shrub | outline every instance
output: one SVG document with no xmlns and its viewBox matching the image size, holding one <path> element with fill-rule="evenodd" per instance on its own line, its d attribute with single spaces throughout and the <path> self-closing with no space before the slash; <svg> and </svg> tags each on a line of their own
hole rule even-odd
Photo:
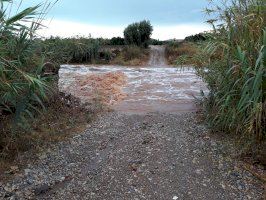
<svg viewBox="0 0 266 200">
<path fill-rule="evenodd" d="M 67 38 L 51 37 L 50 39 L 46 39 L 43 43 L 42 46 L 42 50 L 47 56 L 46 55 L 46 60 L 53 63 L 57 63 L 58 68 L 60 64 L 67 63 L 76 63 L 91 62 L 99 57 L 99 52 L 100 42 L 98 39 L 86 38 L 79 37 L 73 38 Z"/>
<path fill-rule="evenodd" d="M 186 42 L 178 42 L 180 43 L 175 42 L 171 42 L 166 46 L 166 50 L 165 53 L 169 64 L 174 65 L 193 65 L 194 63 L 194 57 L 197 52 L 197 47 L 194 43 Z"/>
<path fill-rule="evenodd" d="M 123 56 L 125 61 L 134 60 L 132 59 L 140 58 L 143 53 L 143 51 L 141 50 L 142 49 L 136 46 L 129 46 L 125 48 L 123 52 Z"/>
<path fill-rule="evenodd" d="M 118 37 L 114 37 L 110 40 L 109 44 L 112 45 L 125 45 L 125 41 L 124 38 Z"/>
<path fill-rule="evenodd" d="M 185 41 L 190 42 L 194 42 L 203 41 L 207 40 L 207 38 L 205 34 L 199 33 L 201 34 L 197 34 L 189 36 L 185 38 Z"/>
<path fill-rule="evenodd" d="M 150 39 L 149 44 L 152 45 L 164 45 L 165 43 L 166 42 L 155 39 Z"/>
<path fill-rule="evenodd" d="M 129 45 L 134 45 L 143 47 L 147 48 L 149 43 L 150 37 L 152 33 L 153 29 L 149 21 L 145 21 L 145 20 L 138 23 L 134 23 L 128 26 L 124 31 L 124 33 L 125 43 Z"/>
</svg>

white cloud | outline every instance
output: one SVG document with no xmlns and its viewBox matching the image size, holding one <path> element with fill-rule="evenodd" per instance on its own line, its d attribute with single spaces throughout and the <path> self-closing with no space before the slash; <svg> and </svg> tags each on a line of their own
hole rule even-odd
<svg viewBox="0 0 266 200">
<path fill-rule="evenodd" d="M 176 38 L 177 39 L 183 39 L 187 36 L 210 30 L 210 28 L 208 25 L 196 24 L 179 24 L 181 25 L 169 26 L 154 26 L 153 38 L 158 39 L 164 40 Z"/>
<path fill-rule="evenodd" d="M 46 37 L 53 36 L 68 37 L 80 35 L 81 36 L 87 36 L 108 38 L 120 36 L 121 38 L 123 35 L 123 31 L 126 25 L 124 26 L 108 26 L 92 25 L 84 23 L 80 23 L 62 20 L 54 19 L 52 20 L 46 20 L 43 22 L 46 27 L 39 31 L 39 35 Z M 209 26 L 200 24 L 180 24 L 182 25 L 168 26 L 154 26 L 154 31 L 152 36 L 153 38 L 163 40 L 176 38 L 177 39 L 182 39 L 187 36 L 193 34 L 209 30 Z"/>
</svg>

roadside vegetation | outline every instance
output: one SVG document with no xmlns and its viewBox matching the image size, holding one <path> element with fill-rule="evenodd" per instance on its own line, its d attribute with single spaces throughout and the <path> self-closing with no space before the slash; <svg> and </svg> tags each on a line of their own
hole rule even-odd
<svg viewBox="0 0 266 200">
<path fill-rule="evenodd" d="M 201 45 L 205 42 L 204 41 L 208 40 L 208 35 L 210 34 L 204 33 L 199 33 L 199 34 L 188 36 L 183 40 L 182 41 L 172 40 L 168 41 L 166 44 L 166 58 L 167 60 L 169 65 L 177 65 L 192 66 L 190 65 L 197 66 L 198 63 L 196 58 L 195 60 L 196 55 L 202 47 Z"/>
<path fill-rule="evenodd" d="M 210 93 L 204 97 L 205 116 L 211 129 L 216 132 L 226 133 L 236 137 L 241 150 L 240 153 L 249 153 L 265 164 L 266 151 L 265 147 L 266 131 L 266 105 L 265 101 L 266 93 L 266 70 L 265 65 L 266 55 L 265 2 L 262 0 L 231 0 L 225 5 L 221 4 L 217 5 L 211 2 L 210 8 L 205 11 L 211 16 L 217 17 L 208 21 L 214 28 L 212 32 L 204 34 L 204 37 L 189 37 L 184 42 L 174 44 L 175 46 L 169 45 L 168 50 L 170 64 L 183 65 L 191 64 L 195 66 L 198 73 L 208 85 Z"/>
<path fill-rule="evenodd" d="M 192 65 L 196 64 L 193 62 L 195 62 L 193 58 L 197 52 L 197 44 L 196 44 L 192 42 L 183 41 L 183 42 L 172 41 L 167 44 L 165 53 L 167 61 L 169 65 Z"/>
<path fill-rule="evenodd" d="M 266 124 L 266 101 L 265 103 L 266 70 L 265 66 L 266 62 L 266 46 L 265 11 L 265 1 L 261 0 L 232 0 L 231 6 L 218 7 L 207 11 L 211 16 L 214 12 L 218 17 L 217 21 L 224 22 L 218 26 L 215 20 L 208 20 L 215 28 L 204 48 L 204 51 L 200 52 L 198 59 L 202 61 L 201 66 L 206 67 L 207 71 L 202 68 L 198 68 L 198 72 L 209 85 L 210 93 L 205 104 L 207 113 L 207 117 L 209 124 L 213 129 L 233 134 L 238 134 L 242 139 L 242 150 L 253 151 L 266 154 L 265 150 Z M 261 149 L 257 147 L 265 147 Z"/>
<path fill-rule="evenodd" d="M 114 59 L 110 61 L 110 64 L 114 65 L 131 66 L 144 66 L 148 63 L 150 56 L 149 56 L 150 54 L 149 49 L 142 48 L 137 46 L 125 46 L 122 51 L 118 53 L 118 54 Z"/>
<path fill-rule="evenodd" d="M 52 37 L 48 39 L 42 40 L 38 39 L 34 42 L 38 43 L 39 51 L 46 55 L 46 61 L 50 64 L 48 68 L 51 71 L 57 72 L 60 64 L 65 63 L 71 63 L 75 64 L 79 63 L 90 64 L 113 64 L 129 66 L 137 66 L 144 65 L 148 62 L 149 56 L 149 51 L 148 46 L 151 42 L 155 43 L 155 42 L 159 43 L 160 41 L 153 40 L 152 41 L 150 37 L 153 29 L 149 21 L 144 21 L 132 24 L 127 27 L 124 32 L 124 38 L 119 37 L 115 37 L 110 39 L 77 37 L 71 38 L 66 38 Z"/>
<path fill-rule="evenodd" d="M 61 48 L 67 46 L 59 44 L 62 40 L 56 40 L 53 45 L 49 43 L 51 39 L 44 41 L 36 37 L 36 31 L 43 26 L 41 24 L 45 13 L 53 5 L 48 3 L 28 8 L 11 15 L 10 9 L 16 9 L 11 1 L 1 0 L 0 3 L 0 99 L 0 169 L 5 166 L 5 162 L 12 161 L 19 152 L 31 149 L 38 149 L 52 142 L 55 142 L 68 136 L 76 132 L 80 132 L 93 117 L 96 114 L 95 109 L 81 106 L 78 100 L 70 96 L 67 97 L 59 92 L 57 88 L 57 72 L 60 62 L 66 62 L 73 59 L 81 59 L 78 51 L 70 55 L 64 53 Z M 87 49 L 92 53 L 86 56 L 89 58 L 96 47 L 92 41 Z M 78 45 L 69 47 L 72 51 L 78 49 Z"/>
<path fill-rule="evenodd" d="M 113 38 L 109 40 L 100 38 L 96 39 L 92 38 L 74 37 L 76 38 L 66 38 L 52 37 L 45 40 L 41 40 L 39 45 L 40 51 L 46 54 L 46 60 L 49 64 L 48 71 L 52 70 L 55 74 L 58 71 L 60 64 L 107 64 L 114 65 L 112 64 L 135 66 L 145 65 L 148 61 L 149 55 L 149 50 L 144 48 L 133 45 L 127 45 L 123 42 L 122 38 Z"/>
<path fill-rule="evenodd" d="M 87 123 L 91 121 L 103 108 L 100 101 L 96 101 L 89 105 L 81 105 L 80 101 L 71 96 L 60 93 L 57 87 L 58 75 L 58 71 L 61 64 L 107 64 L 130 65 L 137 66 L 147 64 L 149 57 L 149 50 L 146 45 L 150 42 L 150 37 L 152 29 L 151 25 L 147 21 L 139 22 L 142 35 L 140 43 L 136 44 L 129 44 L 127 39 L 117 37 L 110 39 L 96 38 L 98 39 L 80 37 L 66 38 L 53 37 L 45 39 L 39 37 L 36 33 L 42 26 L 42 21 L 45 17 L 45 14 L 53 4 L 51 3 L 46 3 L 22 10 L 14 5 L 12 1 L 6 0 L 0 0 L 0 171 L 8 161 L 12 161 L 18 153 L 32 149 L 42 149 L 47 145 L 61 140 L 76 133 L 85 130 Z M 147 24 L 149 29 L 147 34 L 144 32 Z"/>
</svg>

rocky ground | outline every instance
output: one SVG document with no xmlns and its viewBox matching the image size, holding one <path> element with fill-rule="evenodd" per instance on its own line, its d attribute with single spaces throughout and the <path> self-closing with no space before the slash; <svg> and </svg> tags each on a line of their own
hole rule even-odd
<svg viewBox="0 0 266 200">
<path fill-rule="evenodd" d="M 210 137 L 204 125 L 195 121 L 195 114 L 191 113 L 183 114 L 161 114 L 157 113 L 141 115 L 124 115 L 113 112 L 104 115 L 89 126 L 86 132 L 76 136 L 68 141 L 52 146 L 43 153 L 22 170 L 13 167 L 14 177 L 5 183 L 0 181 L 0 199 L 54 199 L 58 200 L 75 199 L 131 199 L 135 200 L 146 199 L 226 199 L 263 199 L 263 187 L 262 183 L 246 171 L 239 167 L 236 160 L 230 158 L 230 151 L 221 142 Z M 19 158 L 18 163 L 22 160 L 28 160 L 33 155 L 25 154 Z"/>
</svg>

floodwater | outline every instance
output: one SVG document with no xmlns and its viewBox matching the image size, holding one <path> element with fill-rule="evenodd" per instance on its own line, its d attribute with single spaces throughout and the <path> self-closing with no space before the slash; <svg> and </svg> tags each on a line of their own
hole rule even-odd
<svg viewBox="0 0 266 200">
<path fill-rule="evenodd" d="M 62 92 L 71 94 L 79 98 L 84 102 L 89 101 L 91 96 L 93 96 L 93 87 L 100 87 L 95 90 L 100 91 L 104 97 L 106 105 L 118 112 L 129 114 L 142 114 L 153 112 L 158 112 L 173 113 L 193 111 L 196 110 L 195 102 L 195 98 L 201 97 L 200 96 L 201 91 L 207 92 L 206 86 L 199 77 L 196 76 L 195 71 L 192 67 L 175 68 L 167 66 L 163 67 L 154 66 L 156 67 L 147 66 L 147 67 L 101 66 L 69 65 L 64 65 L 60 67 L 59 76 L 59 87 Z M 103 85 L 96 82 L 100 82 L 104 81 Z M 83 91 L 85 87 L 86 92 Z"/>
</svg>

